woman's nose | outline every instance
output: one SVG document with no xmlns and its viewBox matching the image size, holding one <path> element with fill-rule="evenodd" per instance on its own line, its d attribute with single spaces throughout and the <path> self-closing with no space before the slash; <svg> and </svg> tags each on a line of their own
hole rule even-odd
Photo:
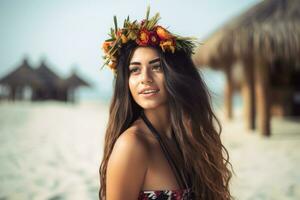
<svg viewBox="0 0 300 200">
<path fill-rule="evenodd" d="M 141 78 L 141 82 L 145 84 L 146 83 L 152 83 L 153 81 L 151 72 L 148 72 L 150 71 L 146 69 L 142 71 Z"/>
</svg>

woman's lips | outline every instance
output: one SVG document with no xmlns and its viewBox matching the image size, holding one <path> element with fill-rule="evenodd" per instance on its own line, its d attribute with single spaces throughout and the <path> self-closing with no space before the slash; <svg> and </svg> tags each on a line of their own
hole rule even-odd
<svg viewBox="0 0 300 200">
<path fill-rule="evenodd" d="M 157 92 L 145 93 L 143 93 L 139 94 L 143 97 L 147 97 L 145 98 L 156 96 L 158 94 L 159 90 L 155 91 Z"/>
</svg>

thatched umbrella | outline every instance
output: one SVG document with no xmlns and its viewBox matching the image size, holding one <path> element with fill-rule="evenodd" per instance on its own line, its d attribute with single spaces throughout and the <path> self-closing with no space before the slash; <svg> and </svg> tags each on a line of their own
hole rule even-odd
<svg viewBox="0 0 300 200">
<path fill-rule="evenodd" d="M 89 87 L 90 85 L 90 84 L 81 78 L 74 72 L 73 72 L 70 77 L 69 77 L 64 81 L 64 85 L 69 88 L 76 88 L 82 86 L 84 86 Z"/>
<path fill-rule="evenodd" d="M 35 70 L 36 72 L 43 81 L 44 83 L 44 87 L 37 91 L 36 98 L 35 100 L 56 99 L 54 100 L 65 100 L 65 91 L 63 83 L 63 79 L 62 79 L 53 71 L 49 68 L 44 60 L 43 59 L 39 67 Z"/>
<path fill-rule="evenodd" d="M 60 88 L 64 85 L 62 85 L 63 80 L 53 71 L 47 66 L 44 60 L 43 60 L 40 65 L 35 71 L 44 82 L 44 85 L 48 88 Z"/>
<path fill-rule="evenodd" d="M 33 89 L 40 88 L 44 86 L 44 83 L 34 70 L 29 64 L 27 59 L 25 57 L 22 64 L 10 73 L 0 79 L 0 84 L 10 87 L 11 97 L 13 100 L 15 97 L 16 89 L 18 88 L 22 88 L 26 86 L 30 86 Z"/>
<path fill-rule="evenodd" d="M 35 72 L 34 70 L 29 64 L 27 59 L 24 59 L 21 65 L 7 75 L 1 78 L 0 80 L 0 84 L 12 86 L 23 86 L 27 85 L 34 86 L 40 86 L 42 85 L 42 81 Z"/>
<path fill-rule="evenodd" d="M 197 66 L 211 66 L 215 68 L 224 70 L 226 74 L 227 80 L 225 91 L 225 104 L 227 108 L 227 114 L 229 118 L 232 116 L 232 90 L 234 82 L 232 76 L 233 65 L 239 64 L 243 70 L 243 92 L 246 102 L 246 107 L 245 109 L 248 120 L 248 126 L 255 129 L 255 97 L 257 100 L 257 108 L 260 124 L 260 130 L 265 135 L 270 135 L 270 105 L 269 92 L 270 82 L 269 77 L 270 69 L 274 63 L 279 60 L 283 64 L 287 63 L 287 67 L 293 67 L 300 63 L 300 5 L 299 0 L 266 0 L 259 3 L 219 29 L 205 40 L 204 44 L 197 51 L 193 59 Z"/>
<path fill-rule="evenodd" d="M 218 68 L 227 67 L 226 65 L 231 64 L 237 59 L 247 59 L 252 56 L 256 56 L 260 55 L 266 62 L 270 63 L 277 59 L 280 59 L 289 62 L 296 59 L 299 63 L 300 45 L 300 5 L 299 0 L 265 0 L 251 8 L 241 15 L 235 18 L 231 21 L 220 28 L 204 41 L 204 45 L 200 46 L 194 58 L 195 63 L 198 65 L 209 65 L 212 67 Z"/>
<path fill-rule="evenodd" d="M 68 92 L 68 100 L 72 101 L 73 103 L 75 100 L 75 90 L 79 87 L 83 86 L 88 87 L 90 87 L 90 84 L 78 76 L 74 70 L 71 75 L 66 79 L 64 81 L 64 86 Z"/>
</svg>

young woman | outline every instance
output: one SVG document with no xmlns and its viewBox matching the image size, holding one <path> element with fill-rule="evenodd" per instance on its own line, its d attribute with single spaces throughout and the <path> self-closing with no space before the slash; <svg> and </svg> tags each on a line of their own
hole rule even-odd
<svg viewBox="0 0 300 200">
<path fill-rule="evenodd" d="M 172 34 L 157 24 L 159 18 L 158 14 L 149 20 L 149 9 L 145 19 L 140 23 L 130 22 L 128 17 L 125 21 L 123 28 L 119 29 L 115 20 L 115 29 L 111 33 L 111 38 L 106 41 L 103 46 L 105 53 L 106 62 L 113 70 L 115 74 L 113 98 L 110 107 L 110 114 L 105 139 L 104 155 L 100 168 L 100 185 L 99 198 L 108 200 L 165 199 L 177 200 L 182 199 L 226 200 L 231 199 L 229 188 L 229 182 L 231 175 L 228 152 L 222 144 L 220 139 L 221 127 L 211 108 L 210 96 L 202 79 L 191 59 L 191 55 L 195 46 L 191 38 L 183 38 Z"/>
</svg>

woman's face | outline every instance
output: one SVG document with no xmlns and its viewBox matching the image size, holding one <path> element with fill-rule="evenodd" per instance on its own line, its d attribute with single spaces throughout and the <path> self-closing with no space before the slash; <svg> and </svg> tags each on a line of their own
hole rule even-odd
<svg viewBox="0 0 300 200">
<path fill-rule="evenodd" d="M 138 47 L 133 53 L 129 66 L 129 88 L 135 102 L 144 109 L 153 109 L 163 105 L 167 103 L 167 93 L 165 87 L 165 83 L 164 74 L 162 70 L 160 59 L 159 55 L 156 50 L 150 47 Z"/>
</svg>

